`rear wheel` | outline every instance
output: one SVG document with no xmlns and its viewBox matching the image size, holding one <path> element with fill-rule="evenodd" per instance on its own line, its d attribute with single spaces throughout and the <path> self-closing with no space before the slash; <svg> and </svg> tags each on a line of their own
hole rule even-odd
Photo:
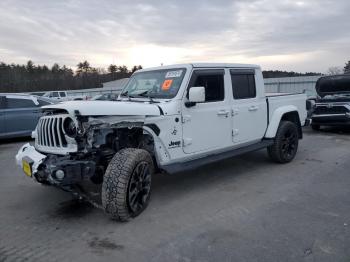
<svg viewBox="0 0 350 262">
<path fill-rule="evenodd" d="M 103 182 L 102 189 L 102 204 L 105 211 L 113 219 L 121 221 L 126 221 L 141 214 L 148 205 L 150 199 L 151 189 L 151 180 L 154 169 L 152 158 L 146 150 L 127 148 L 120 151 L 113 157 L 106 171 Z"/>
<path fill-rule="evenodd" d="M 298 133 L 298 129 L 295 123 L 288 121 L 282 121 L 278 129 L 275 139 L 274 144 L 267 149 L 270 157 L 273 161 L 280 163 L 287 163 L 293 160 L 296 154 L 298 147 L 299 138 Z"/>
</svg>

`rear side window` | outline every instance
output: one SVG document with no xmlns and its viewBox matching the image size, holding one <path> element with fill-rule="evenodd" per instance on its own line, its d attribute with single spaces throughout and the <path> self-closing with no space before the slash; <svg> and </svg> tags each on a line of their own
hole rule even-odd
<svg viewBox="0 0 350 262">
<path fill-rule="evenodd" d="M 256 92 L 255 77 L 253 69 L 252 71 L 231 70 L 231 79 L 232 83 L 233 95 L 234 99 L 244 99 L 255 98 L 256 96 Z"/>
<path fill-rule="evenodd" d="M 205 93 L 206 97 L 205 102 L 210 102 L 223 101 L 225 96 L 224 89 L 224 70 L 206 70 L 200 71 L 198 70 L 193 73 L 190 84 L 190 87 L 196 87 L 201 86 L 205 87 Z"/>
<path fill-rule="evenodd" d="M 6 101 L 6 108 L 11 109 L 25 108 L 36 107 L 33 101 L 28 99 L 23 99 L 7 98 Z"/>
<path fill-rule="evenodd" d="M 66 96 L 65 92 L 60 92 L 60 97 L 66 97 Z"/>
</svg>

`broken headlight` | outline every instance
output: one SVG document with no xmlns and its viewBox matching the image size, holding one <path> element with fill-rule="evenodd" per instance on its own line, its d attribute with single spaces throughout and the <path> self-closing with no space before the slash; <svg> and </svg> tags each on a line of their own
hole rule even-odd
<svg viewBox="0 0 350 262">
<path fill-rule="evenodd" d="M 64 133 L 65 131 L 66 135 L 72 138 L 75 138 L 77 135 L 77 127 L 73 119 L 69 117 L 65 119 L 63 123 Z"/>
</svg>

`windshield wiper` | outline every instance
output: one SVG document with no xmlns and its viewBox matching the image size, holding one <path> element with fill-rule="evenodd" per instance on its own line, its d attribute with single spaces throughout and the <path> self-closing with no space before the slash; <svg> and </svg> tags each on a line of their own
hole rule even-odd
<svg viewBox="0 0 350 262">
<path fill-rule="evenodd" d="M 152 97 L 149 95 L 149 91 L 145 91 L 139 94 L 138 95 L 138 96 L 145 97 L 149 99 L 151 103 L 161 103 L 158 101 L 154 101 Z"/>
<path fill-rule="evenodd" d="M 125 97 L 128 98 L 129 101 L 131 101 L 131 98 L 135 98 L 135 96 L 129 95 L 129 91 L 124 91 L 126 92 L 121 93 L 121 97 Z"/>
<path fill-rule="evenodd" d="M 120 93 L 121 97 L 127 97 L 130 101 L 130 96 L 128 95 L 128 91 L 124 91 L 126 92 L 122 92 L 121 95 Z"/>
</svg>

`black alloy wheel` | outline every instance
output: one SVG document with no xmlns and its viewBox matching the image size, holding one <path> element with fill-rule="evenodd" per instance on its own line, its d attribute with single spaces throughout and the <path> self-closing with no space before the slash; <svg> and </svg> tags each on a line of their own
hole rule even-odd
<svg viewBox="0 0 350 262">
<path fill-rule="evenodd" d="M 151 174 L 148 162 L 140 162 L 134 170 L 129 183 L 128 190 L 128 204 L 130 209 L 132 213 L 136 214 L 137 213 L 144 208 L 144 206 L 147 202 L 150 194 L 151 188 Z"/>
<path fill-rule="evenodd" d="M 299 140 L 299 136 L 298 127 L 296 123 L 289 121 L 281 121 L 274 140 L 274 144 L 267 148 L 268 154 L 272 160 L 278 163 L 288 163 L 293 160 L 297 152 L 298 148 Z"/>
<path fill-rule="evenodd" d="M 297 150 L 298 144 L 298 138 L 297 133 L 293 132 L 294 131 L 290 129 L 286 132 L 285 131 L 284 136 L 282 140 L 282 146 L 281 151 L 282 149 L 283 158 L 288 159 L 295 156 Z"/>
<path fill-rule="evenodd" d="M 147 207 L 150 201 L 151 193 L 151 184 L 152 176 L 154 173 L 154 163 L 152 157 L 146 150 L 133 148 L 125 148 L 116 153 L 112 160 L 110 162 L 103 178 L 102 190 L 101 194 L 102 200 L 102 205 L 106 213 L 110 215 L 111 218 L 120 221 L 127 221 L 141 214 Z"/>
</svg>

